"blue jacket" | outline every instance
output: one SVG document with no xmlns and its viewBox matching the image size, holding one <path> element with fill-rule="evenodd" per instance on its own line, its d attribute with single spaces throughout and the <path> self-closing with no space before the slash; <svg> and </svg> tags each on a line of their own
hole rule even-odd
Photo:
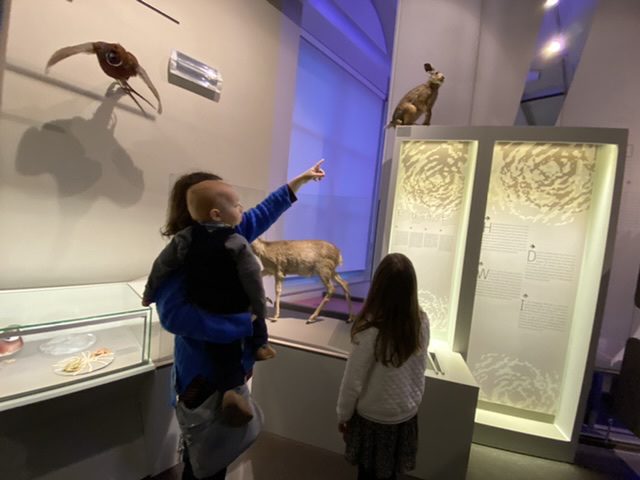
<svg viewBox="0 0 640 480">
<path fill-rule="evenodd" d="M 198 374 L 216 384 L 216 374 L 214 366 L 206 351 L 207 343 L 225 343 L 252 335 L 252 326 L 250 313 L 223 315 L 212 315 L 187 302 L 184 285 L 184 274 L 181 272 L 169 278 L 160 285 L 155 296 L 156 305 L 161 325 L 168 331 L 175 335 L 174 368 L 175 393 L 181 394 Z M 241 222 L 235 230 L 251 242 L 266 231 L 291 205 L 295 198 L 286 184 L 272 193 L 257 206 L 245 212 Z M 243 359 L 244 372 L 252 371 L 254 361 L 252 349 L 245 349 Z"/>
</svg>

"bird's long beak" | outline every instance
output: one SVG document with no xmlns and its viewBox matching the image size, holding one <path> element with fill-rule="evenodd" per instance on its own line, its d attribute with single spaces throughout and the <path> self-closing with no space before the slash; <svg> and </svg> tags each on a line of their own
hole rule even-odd
<svg viewBox="0 0 640 480">
<path fill-rule="evenodd" d="M 61 48 L 55 52 L 53 54 L 48 61 L 45 69 L 45 73 L 48 73 L 50 67 L 54 65 L 60 61 L 66 58 L 79 53 L 86 53 L 88 54 L 95 53 L 94 42 L 88 42 L 90 43 L 85 43 Z"/>
<path fill-rule="evenodd" d="M 151 80 L 142 66 L 138 65 L 137 69 L 137 73 L 142 79 L 151 91 L 157 100 L 158 104 L 157 110 L 158 114 L 162 114 L 162 106 L 159 94 L 157 90 L 153 84 Z"/>
</svg>

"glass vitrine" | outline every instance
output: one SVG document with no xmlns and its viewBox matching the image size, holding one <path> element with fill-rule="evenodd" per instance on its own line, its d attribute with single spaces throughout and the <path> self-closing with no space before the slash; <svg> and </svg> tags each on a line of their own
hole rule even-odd
<svg viewBox="0 0 640 480">
<path fill-rule="evenodd" d="M 154 368 L 149 359 L 149 342 L 151 322 L 151 309 L 141 306 L 140 296 L 126 283 L 0 291 L 0 411 L 89 387 L 112 380 L 136 374 Z"/>
<path fill-rule="evenodd" d="M 468 364 L 480 386 L 478 421 L 506 428 L 516 424 L 529 433 L 559 440 L 569 440 L 577 412 L 594 323 L 610 219 L 618 152 L 618 145 L 585 142 L 536 141 L 497 141 L 494 145 L 467 359 Z"/>
<path fill-rule="evenodd" d="M 473 436 L 476 442 L 570 462 L 575 455 L 608 284 L 622 186 L 627 136 L 627 130 L 598 128 L 398 126 L 389 170 L 383 228 L 378 230 L 378 258 L 389 252 L 403 252 L 413 260 L 417 273 L 422 306 L 431 318 L 433 337 L 463 355 L 480 389 Z"/>
<path fill-rule="evenodd" d="M 397 153 L 391 180 L 387 210 L 391 213 L 387 220 L 384 253 L 398 252 L 407 255 L 414 265 L 418 279 L 420 305 L 429 316 L 433 341 L 451 347 L 453 342 L 470 206 L 471 190 L 473 185 L 478 142 L 465 140 L 407 139 L 398 139 Z"/>
</svg>

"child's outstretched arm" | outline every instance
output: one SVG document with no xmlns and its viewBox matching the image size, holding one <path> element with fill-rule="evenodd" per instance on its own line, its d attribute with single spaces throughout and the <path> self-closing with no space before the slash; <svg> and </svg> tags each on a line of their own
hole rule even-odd
<svg viewBox="0 0 640 480">
<path fill-rule="evenodd" d="M 326 175 L 322 167 L 324 160 L 323 158 L 312 167 L 289 181 L 288 184 L 289 188 L 295 193 L 299 190 L 301 186 L 302 186 L 310 181 L 319 181 Z"/>
<path fill-rule="evenodd" d="M 292 204 L 296 199 L 295 194 L 301 186 L 313 180 L 320 181 L 325 175 L 325 171 L 320 167 L 325 160 L 321 160 L 312 167 L 273 192 L 259 204 L 255 207 L 248 210 L 244 213 L 241 223 L 236 228 L 236 232 L 245 237 L 250 243 L 264 233 Z"/>
</svg>

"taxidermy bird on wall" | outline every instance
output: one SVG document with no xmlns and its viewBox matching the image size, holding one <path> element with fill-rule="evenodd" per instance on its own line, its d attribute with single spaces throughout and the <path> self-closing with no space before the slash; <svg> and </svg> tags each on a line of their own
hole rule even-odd
<svg viewBox="0 0 640 480">
<path fill-rule="evenodd" d="M 423 125 L 430 125 L 432 108 L 437 98 L 439 89 L 445 78 L 443 74 L 432 67 L 430 63 L 425 63 L 424 68 L 429 76 L 427 82 L 412 89 L 403 96 L 393 113 L 392 119 L 386 128 L 402 125 L 413 125 L 424 112 L 424 118 Z"/>
<path fill-rule="evenodd" d="M 89 42 L 81 44 L 62 48 L 53 53 L 46 65 L 46 72 L 48 72 L 49 68 L 64 59 L 79 53 L 96 54 L 100 65 L 105 74 L 116 80 L 123 89 L 134 101 L 143 112 L 142 107 L 133 94 L 138 96 L 147 103 L 153 107 L 151 103 L 128 84 L 128 79 L 133 76 L 140 76 L 158 101 L 158 105 L 157 109 L 158 113 L 162 113 L 162 107 L 159 94 L 146 72 L 138 62 L 135 56 L 123 48 L 120 44 L 103 42 Z"/>
</svg>

